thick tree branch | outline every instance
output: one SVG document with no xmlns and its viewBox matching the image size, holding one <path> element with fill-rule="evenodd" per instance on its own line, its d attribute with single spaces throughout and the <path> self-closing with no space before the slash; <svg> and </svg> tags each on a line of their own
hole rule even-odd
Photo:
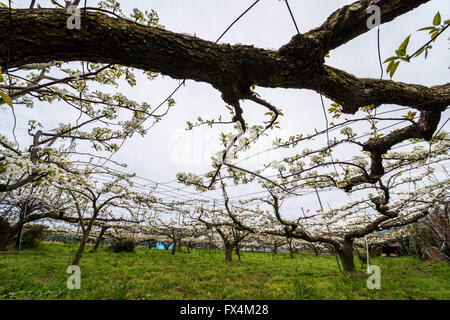
<svg viewBox="0 0 450 320">
<path fill-rule="evenodd" d="M 250 85 L 255 84 L 263 87 L 304 88 L 319 91 L 315 79 L 318 78 L 322 93 L 331 99 L 342 104 L 345 113 L 353 113 L 365 105 L 390 103 L 414 107 L 420 110 L 441 110 L 450 104 L 450 84 L 435 88 L 370 79 L 359 79 L 340 70 L 322 65 L 327 50 L 320 42 L 323 36 L 321 31 L 312 31 L 305 36 L 301 35 L 295 36 L 293 42 L 277 51 L 256 48 L 252 46 L 215 44 L 195 37 L 171 32 L 160 28 L 140 25 L 124 19 L 110 17 L 104 13 L 89 11 L 82 17 L 81 30 L 69 30 L 66 24 L 69 15 L 63 9 L 12 9 L 12 13 L 10 58 L 8 67 L 19 67 L 26 64 L 84 60 L 96 63 L 117 64 L 160 72 L 176 79 L 190 79 L 210 84 L 221 92 L 224 101 L 235 106 L 239 99 L 244 99 L 250 95 Z M 392 1 L 378 1 L 383 8 L 386 2 L 392 10 L 385 19 L 407 12 L 425 1 Z M 0 64 L 5 70 L 8 54 L 8 45 L 7 36 L 0 39 Z M 9 26 L 9 9 L 0 9 L 0 25 Z M 363 31 L 347 36 L 345 32 L 339 32 L 340 37 L 352 38 Z M 343 40 L 335 39 L 335 45 L 342 44 Z M 357 28 L 367 28 L 365 22 Z M 360 1 L 355 4 L 364 3 L 369 1 Z M 340 30 L 346 30 L 343 25 Z"/>
<path fill-rule="evenodd" d="M 358 78 L 341 70 L 328 66 L 324 66 L 325 72 L 319 79 L 322 94 L 342 105 L 344 113 L 356 113 L 360 107 L 365 106 L 374 105 L 377 107 L 382 104 L 393 104 L 412 107 L 418 110 L 443 111 L 446 107 L 450 105 L 450 83 L 443 85 L 429 88 L 421 85 L 396 82 L 389 80 Z"/>
<path fill-rule="evenodd" d="M 381 23 L 389 22 L 397 17 L 410 11 L 431 0 L 359 0 L 336 11 L 328 18 L 326 22 L 319 27 L 305 34 L 306 37 L 312 38 L 321 43 L 328 51 L 339 47 L 362 34 L 369 31 L 367 25 L 367 21 L 373 13 L 367 13 L 367 9 L 373 4 L 381 8 Z"/>
</svg>

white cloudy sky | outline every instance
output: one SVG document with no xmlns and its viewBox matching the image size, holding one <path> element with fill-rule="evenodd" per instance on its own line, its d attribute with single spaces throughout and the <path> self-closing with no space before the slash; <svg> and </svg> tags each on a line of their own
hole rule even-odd
<svg viewBox="0 0 450 320">
<path fill-rule="evenodd" d="M 185 86 L 175 95 L 176 107 L 144 138 L 136 137 L 126 143 L 119 153 L 114 156 L 114 160 L 128 163 L 130 170 L 141 176 L 161 182 L 174 180 L 177 172 L 205 173 L 211 169 L 209 159 L 218 149 L 218 132 L 232 128 L 202 128 L 186 132 L 186 121 L 193 121 L 199 116 L 205 119 L 214 118 L 221 114 L 227 116 L 228 112 L 218 92 L 207 84 L 187 81 Z M 255 0 L 133 0 L 120 2 L 124 11 L 129 13 L 135 6 L 143 11 L 153 9 L 159 14 L 161 24 L 171 31 L 192 34 L 204 39 L 215 41 L 235 18 L 239 16 Z M 277 0 L 261 0 L 256 7 L 234 26 L 221 41 L 233 44 L 240 43 L 265 48 L 278 48 L 289 41 L 296 31 L 284 2 Z M 278 136 L 285 136 L 324 128 L 325 124 L 319 95 L 313 91 L 257 88 L 256 92 L 282 110 L 285 116 L 280 120 L 282 129 L 274 133 Z M 434 15 L 439 9 L 444 19 L 450 19 L 450 0 L 433 0 L 413 11 L 381 26 L 381 51 L 383 60 L 391 55 L 406 36 L 412 33 L 410 49 L 418 48 L 428 40 L 428 34 L 415 31 L 419 28 L 430 25 Z M 377 51 L 376 28 L 342 46 L 331 52 L 327 64 L 344 70 L 360 77 L 380 77 Z M 399 67 L 394 80 L 431 86 L 449 82 L 450 74 L 449 29 L 434 46 L 427 62 L 420 58 Z M 291 0 L 290 4 L 301 33 L 320 25 L 333 11 L 354 1 L 350 0 L 321 0 L 311 1 Z M 41 103 L 32 111 L 26 111 L 17 106 L 18 122 L 17 134 L 21 142 L 27 140 L 25 128 L 27 119 L 35 117 L 50 129 L 76 115 L 56 105 L 45 105 Z M 178 81 L 165 77 L 159 78 L 155 81 L 144 81 L 141 76 L 135 89 L 125 85 L 120 88 L 121 92 L 133 99 L 157 105 L 178 85 Z M 244 117 L 251 125 L 260 124 L 266 111 L 255 103 L 244 102 Z M 9 109 L 0 110 L 0 133 L 11 135 L 12 118 Z M 299 206 L 318 207 L 314 194 L 299 199 L 287 206 L 286 211 L 297 211 Z M 260 157 L 241 164 L 252 169 L 278 155 L 270 153 L 264 157 Z M 323 193 L 324 201 L 336 206 L 347 198 L 342 199 L 341 193 Z M 253 186 L 231 188 L 230 195 L 236 196 L 260 190 Z M 256 153 L 270 146 L 270 141 L 264 141 L 249 153 Z M 15 0 L 13 7 L 28 7 L 29 1 Z M 50 6 L 49 1 L 37 0 L 43 7 Z M 98 1 L 90 0 L 87 6 L 95 6 Z M 448 110 L 444 116 L 442 122 L 450 116 Z M 397 106 L 385 106 L 384 111 Z M 328 100 L 324 100 L 327 107 L 332 103 Z M 211 192 L 211 196 L 220 197 L 217 193 Z M 175 182 L 171 186 L 179 188 Z M 190 188 L 183 191 L 196 191 Z"/>
</svg>

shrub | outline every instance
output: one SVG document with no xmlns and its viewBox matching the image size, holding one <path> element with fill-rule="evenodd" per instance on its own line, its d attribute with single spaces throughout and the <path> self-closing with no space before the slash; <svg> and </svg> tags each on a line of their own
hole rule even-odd
<svg viewBox="0 0 450 320">
<path fill-rule="evenodd" d="M 38 247 L 40 243 L 43 239 L 45 235 L 45 230 L 49 227 L 42 225 L 25 225 L 23 231 L 21 246 L 22 249 L 34 249 Z M 16 243 L 18 235 L 17 234 L 14 238 L 13 236 L 12 242 Z"/>
<path fill-rule="evenodd" d="M 122 240 L 117 240 L 113 242 L 110 246 L 110 247 L 115 253 L 124 252 L 133 252 L 133 251 L 135 247 L 135 241 L 132 239 L 120 239 Z"/>
</svg>

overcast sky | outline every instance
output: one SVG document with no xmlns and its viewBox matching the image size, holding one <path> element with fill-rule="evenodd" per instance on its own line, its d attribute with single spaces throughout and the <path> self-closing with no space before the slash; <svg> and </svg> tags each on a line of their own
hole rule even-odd
<svg viewBox="0 0 450 320">
<path fill-rule="evenodd" d="M 141 176 L 161 182 L 174 180 L 177 172 L 205 173 L 211 170 L 210 157 L 220 148 L 218 132 L 231 131 L 233 127 L 201 128 L 186 132 L 186 121 L 194 122 L 199 115 L 204 119 L 217 118 L 221 113 L 226 120 L 229 114 L 218 92 L 209 85 L 188 80 L 174 97 L 177 103 L 173 110 L 144 138 L 136 137 L 127 142 L 121 150 L 114 156 L 114 160 L 128 163 L 130 170 Z M 134 0 L 121 2 L 122 7 L 128 14 L 135 6 L 143 11 L 153 9 L 159 14 L 161 24 L 171 31 L 192 34 L 204 39 L 213 41 L 255 0 Z M 265 48 L 276 49 L 289 41 L 296 31 L 284 1 L 272 0 L 262 0 L 224 36 L 221 42 L 234 44 L 239 43 Z M 325 124 L 319 95 L 313 91 L 257 88 L 259 94 L 283 111 L 285 116 L 281 118 L 281 129 L 273 133 L 282 137 L 325 128 Z M 416 32 L 417 29 L 430 25 L 435 14 L 439 9 L 444 19 L 450 19 L 450 0 L 433 0 L 415 10 L 381 26 L 381 52 L 383 60 L 393 55 L 395 50 L 408 35 L 412 34 L 409 49 L 414 51 L 429 39 L 426 32 Z M 450 33 L 448 29 L 434 46 L 426 62 L 422 57 L 400 65 L 393 80 L 430 86 L 450 82 Z M 344 70 L 357 76 L 378 78 L 380 74 L 377 51 L 377 31 L 374 29 L 331 52 L 327 64 Z M 354 1 L 334 0 L 291 0 L 290 4 L 300 30 L 304 32 L 320 25 L 335 10 Z M 34 117 L 50 129 L 76 115 L 61 106 L 38 103 L 32 112 L 17 105 L 19 139 L 26 139 L 26 119 Z M 145 101 L 156 106 L 179 84 L 178 80 L 163 77 L 151 82 L 139 77 L 138 86 L 134 88 L 124 85 L 119 91 L 137 101 Z M 262 124 L 266 110 L 252 102 L 244 102 L 244 116 L 250 125 Z M 11 136 L 12 119 L 8 108 L 0 110 L 0 133 Z M 316 195 L 309 195 L 290 203 L 286 210 L 298 210 L 299 206 L 317 207 Z M 255 168 L 280 155 L 273 152 L 242 163 L 246 167 Z M 230 196 L 236 196 L 260 190 L 252 186 L 230 188 Z M 324 201 L 336 205 L 344 201 L 335 193 L 323 193 Z M 248 154 L 253 154 L 270 147 L 270 139 L 264 139 Z M 13 7 L 28 7 L 29 1 L 15 0 Z M 38 1 L 44 7 L 50 7 L 50 1 Z M 98 1 L 90 0 L 87 6 L 95 6 Z M 442 122 L 449 117 L 449 110 L 444 115 Z M 384 111 L 398 106 L 384 106 Z M 325 100 L 326 108 L 333 102 Z M 217 192 L 208 194 L 219 197 Z M 196 191 L 191 188 L 182 190 Z M 176 187 L 176 182 L 170 185 Z"/>
</svg>

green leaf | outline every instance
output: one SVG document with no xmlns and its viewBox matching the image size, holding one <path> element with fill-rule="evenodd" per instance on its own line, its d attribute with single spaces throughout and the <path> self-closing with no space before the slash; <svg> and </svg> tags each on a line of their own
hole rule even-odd
<svg viewBox="0 0 450 320">
<path fill-rule="evenodd" d="M 399 57 L 395 56 L 393 56 L 391 57 L 386 59 L 383 63 L 386 63 L 397 59 Z"/>
<path fill-rule="evenodd" d="M 1 90 L 0 91 L 0 96 L 11 108 L 13 107 L 11 98 L 9 96 L 7 93 Z"/>
<path fill-rule="evenodd" d="M 432 30 L 436 28 L 432 26 L 431 26 L 429 27 L 425 27 L 417 30 L 417 31 L 421 31 Z"/>
<path fill-rule="evenodd" d="M 386 70 L 387 73 L 389 73 L 391 69 L 395 62 L 393 61 L 391 61 L 388 66 Z"/>
<path fill-rule="evenodd" d="M 390 77 L 392 78 L 396 71 L 399 65 L 400 61 L 398 61 L 394 63 L 390 70 Z"/>
<path fill-rule="evenodd" d="M 411 35 L 409 35 L 402 43 L 398 49 L 398 51 L 402 51 L 401 52 L 405 51 L 405 54 L 409 43 Z"/>
<path fill-rule="evenodd" d="M 437 13 L 434 18 L 433 20 L 433 24 L 436 26 L 440 25 L 441 23 L 441 17 L 440 12 L 437 12 Z"/>
<path fill-rule="evenodd" d="M 403 116 L 405 119 L 413 120 L 415 117 L 417 113 L 415 112 L 413 112 L 409 111 L 407 115 Z"/>
<path fill-rule="evenodd" d="M 397 57 L 398 57 L 400 58 L 406 55 L 406 50 L 397 50 L 395 51 L 397 55 Z"/>
</svg>

